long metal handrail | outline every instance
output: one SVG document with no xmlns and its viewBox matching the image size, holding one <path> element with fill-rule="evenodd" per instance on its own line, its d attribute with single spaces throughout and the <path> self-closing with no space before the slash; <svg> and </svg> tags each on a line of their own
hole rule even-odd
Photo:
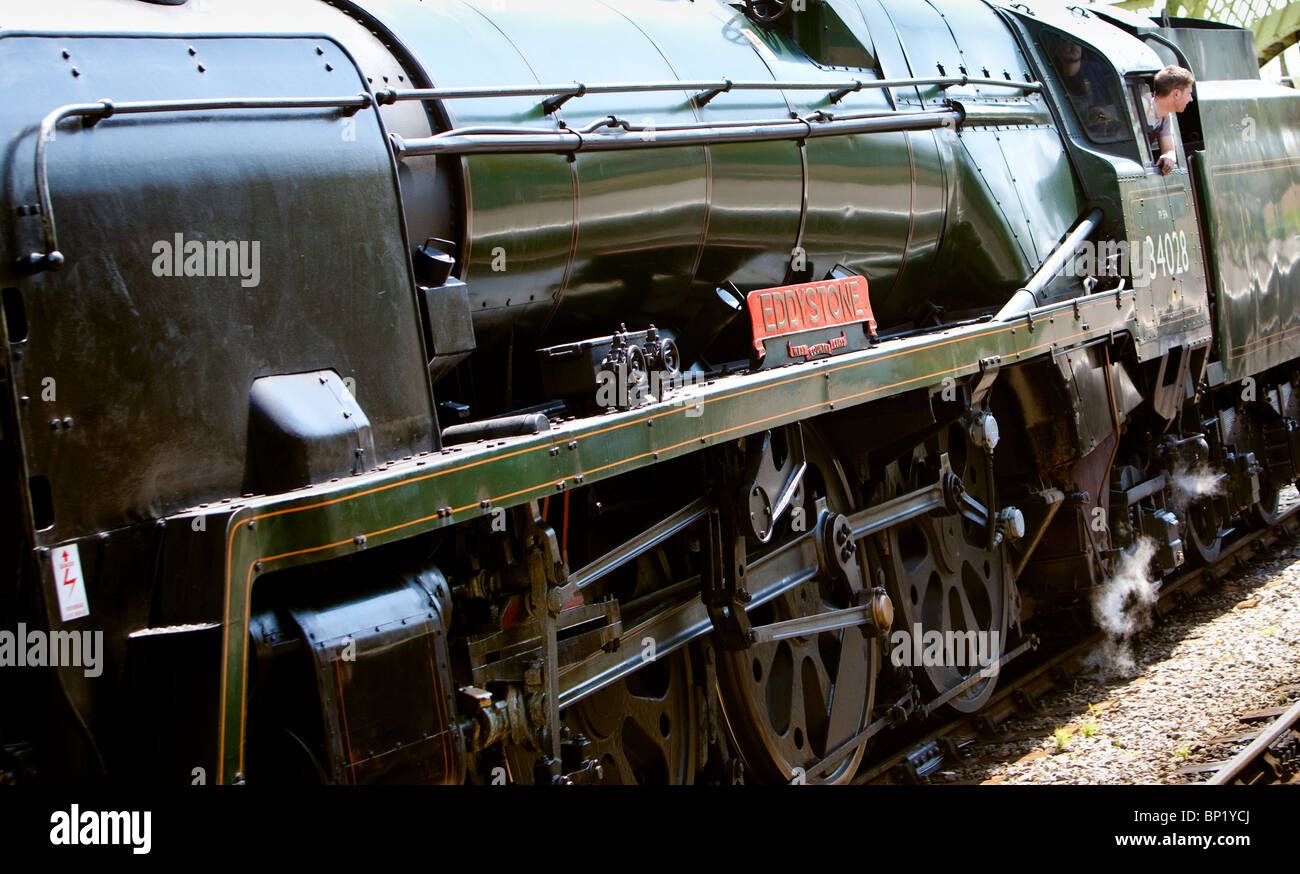
<svg viewBox="0 0 1300 874">
<path fill-rule="evenodd" d="M 56 108 L 45 116 L 40 125 L 35 150 L 35 178 L 46 252 L 32 253 L 28 258 L 27 268 L 35 271 L 59 269 L 65 259 L 58 248 L 56 229 L 48 180 L 47 161 L 48 144 L 54 140 L 57 124 L 69 118 L 81 117 L 85 126 L 92 127 L 100 121 L 116 115 L 237 109 L 302 109 L 319 108 L 342 109 L 347 116 L 374 105 L 374 100 L 368 92 L 346 97 L 190 99 L 186 100 L 117 102 L 106 99 L 94 103 L 70 104 Z"/>
<path fill-rule="evenodd" d="M 1041 92 L 1042 82 L 1020 82 L 1007 79 L 963 77 L 941 77 L 865 80 L 855 78 L 841 81 L 717 80 L 686 80 L 651 82 L 542 84 L 508 87 L 484 87 L 384 90 L 376 92 L 376 100 L 381 105 L 410 100 L 441 100 L 516 97 L 547 97 L 542 106 L 549 115 L 570 99 L 597 94 L 611 94 L 695 91 L 692 101 L 696 106 L 703 106 L 719 95 L 735 91 L 774 90 L 809 91 L 826 90 L 831 103 L 836 103 L 849 94 L 864 90 L 932 86 L 945 88 L 970 86 L 1011 88 L 1024 93 Z"/>
<path fill-rule="evenodd" d="M 548 132 L 522 130 L 517 133 L 470 133 L 454 130 L 426 138 L 408 140 L 389 134 L 398 157 L 479 154 L 604 152 L 681 146 L 808 139 L 866 133 L 897 132 L 959 126 L 964 118 L 956 109 L 847 119 L 798 119 L 699 127 L 695 126 L 636 130 L 620 124 L 617 133 L 580 132 L 570 129 Z"/>
<path fill-rule="evenodd" d="M 239 109 L 341 108 L 349 115 L 373 105 L 389 105 L 398 101 L 523 96 L 548 96 L 545 106 L 549 114 L 569 99 L 591 94 L 686 91 L 698 91 L 691 101 L 700 106 L 722 93 L 745 90 L 829 90 L 828 99 L 833 103 L 854 92 L 869 89 L 933 85 L 945 88 L 968 85 L 1013 88 L 1025 94 L 1042 91 L 1042 83 L 965 77 L 954 77 L 816 82 L 786 81 L 694 81 L 545 85 L 508 88 L 484 88 L 387 90 L 346 97 L 296 98 L 245 98 L 120 102 L 110 100 L 61 106 L 47 114 L 40 124 L 35 153 L 35 173 L 45 250 L 29 254 L 26 267 L 33 271 L 59 269 L 65 260 L 59 249 L 48 178 L 47 153 L 59 122 L 80 116 L 88 128 L 113 115 Z M 488 132 L 482 129 L 455 130 L 411 142 L 392 135 L 392 144 L 398 155 L 604 151 L 684 145 L 800 139 L 873 132 L 916 130 L 959 125 L 965 118 L 961 108 L 937 111 L 837 118 L 819 113 L 807 119 L 684 125 L 655 130 L 653 136 L 635 135 L 633 126 L 612 116 L 576 131 L 549 132 L 525 128 Z M 629 136 L 591 134 L 605 126 L 622 128 Z"/>
</svg>

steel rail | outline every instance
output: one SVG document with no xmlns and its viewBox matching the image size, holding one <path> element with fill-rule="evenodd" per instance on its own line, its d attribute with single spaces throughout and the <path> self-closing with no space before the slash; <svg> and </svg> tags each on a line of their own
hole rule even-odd
<svg viewBox="0 0 1300 874">
<path fill-rule="evenodd" d="M 1234 783 L 1253 764 L 1261 758 L 1275 742 L 1290 733 L 1300 724 L 1300 703 L 1299 701 L 1276 720 L 1245 748 L 1230 760 L 1204 785 L 1228 785 Z"/>
</svg>

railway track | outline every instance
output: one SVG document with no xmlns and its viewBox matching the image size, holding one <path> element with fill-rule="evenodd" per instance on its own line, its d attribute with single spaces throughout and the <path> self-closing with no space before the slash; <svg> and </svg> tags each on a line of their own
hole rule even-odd
<svg viewBox="0 0 1300 874">
<path fill-rule="evenodd" d="M 1211 763 L 1218 766 L 1207 783 L 1211 785 L 1237 785 L 1294 784 L 1300 783 L 1300 701 L 1287 709 L 1272 722 L 1256 733 L 1247 747 L 1227 762 Z"/>
<path fill-rule="evenodd" d="M 1292 704 L 1248 712 L 1241 716 L 1242 731 L 1212 739 L 1207 745 L 1215 748 L 1233 745 L 1245 745 L 1230 758 L 1185 765 L 1175 774 L 1198 777 L 1196 782 L 1211 785 L 1253 785 L 1300 784 L 1300 685 L 1283 690 L 1286 695 L 1295 694 L 1299 700 Z"/>
<path fill-rule="evenodd" d="M 860 769 L 853 784 L 927 782 L 929 776 L 958 760 L 964 749 L 984 738 L 997 738 L 1000 726 L 1013 718 L 1038 712 L 1037 700 L 1069 683 L 1084 670 L 1088 655 L 1104 642 L 1106 636 L 1099 631 L 1058 653 L 1049 654 L 1005 677 L 997 691 L 980 713 L 959 717 L 916 737 Z M 1282 539 L 1300 531 L 1300 506 L 1290 508 L 1276 522 L 1225 543 L 1220 557 L 1210 564 L 1191 569 L 1163 583 L 1153 609 L 1162 617 L 1176 610 L 1207 589 L 1219 586 L 1227 577 L 1261 553 L 1271 549 Z M 1231 770 L 1228 782 L 1286 782 L 1267 778 L 1289 770 L 1291 782 L 1295 780 L 1295 766 L 1300 763 L 1300 709 L 1297 704 L 1263 732 L 1253 730 L 1236 737 L 1239 742 L 1256 741 L 1239 755 L 1243 762 L 1222 762 L 1187 766 L 1188 772 L 1217 771 L 1212 783 Z M 1279 727 L 1289 713 L 1291 729 Z M 1278 715 L 1269 711 L 1256 720 Z M 1253 765 L 1244 758 L 1252 752 Z"/>
</svg>

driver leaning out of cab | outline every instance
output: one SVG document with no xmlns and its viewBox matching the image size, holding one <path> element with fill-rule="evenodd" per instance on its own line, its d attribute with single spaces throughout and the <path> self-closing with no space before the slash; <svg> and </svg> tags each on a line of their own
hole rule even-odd
<svg viewBox="0 0 1300 874">
<path fill-rule="evenodd" d="M 1167 175 L 1178 165 L 1174 138 L 1170 123 L 1171 114 L 1183 112 L 1193 100 L 1194 75 L 1183 67 L 1170 65 L 1155 75 L 1151 91 L 1143 93 L 1143 103 L 1147 125 L 1148 139 L 1157 170 L 1163 175 Z"/>
</svg>

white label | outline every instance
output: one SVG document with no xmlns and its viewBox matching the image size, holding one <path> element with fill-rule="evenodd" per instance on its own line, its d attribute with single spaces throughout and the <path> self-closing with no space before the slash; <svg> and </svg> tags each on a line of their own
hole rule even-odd
<svg viewBox="0 0 1300 874">
<path fill-rule="evenodd" d="M 79 558 L 78 547 L 74 544 L 58 547 L 53 552 L 52 572 L 59 603 L 62 620 L 66 622 L 89 615 L 88 602 Z"/>
</svg>

